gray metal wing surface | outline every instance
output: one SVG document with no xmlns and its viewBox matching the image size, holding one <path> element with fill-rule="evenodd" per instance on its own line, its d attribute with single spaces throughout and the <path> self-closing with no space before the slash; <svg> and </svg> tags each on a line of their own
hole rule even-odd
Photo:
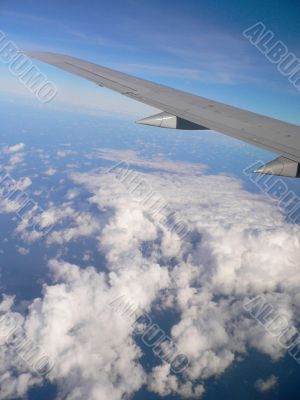
<svg viewBox="0 0 300 400">
<path fill-rule="evenodd" d="M 251 144 L 268 150 L 296 163 L 300 163 L 300 126 L 295 125 L 211 100 L 139 78 L 66 55 L 44 52 L 31 52 L 27 54 L 31 57 L 87 79 L 99 85 L 113 90 L 130 98 L 162 110 L 162 120 L 166 122 L 166 115 L 170 117 L 174 116 L 180 120 L 183 127 L 182 121 L 190 124 L 190 129 L 210 129 L 233 137 Z M 157 119 L 154 125 L 159 126 Z M 162 124 L 161 127 L 169 127 Z"/>
</svg>

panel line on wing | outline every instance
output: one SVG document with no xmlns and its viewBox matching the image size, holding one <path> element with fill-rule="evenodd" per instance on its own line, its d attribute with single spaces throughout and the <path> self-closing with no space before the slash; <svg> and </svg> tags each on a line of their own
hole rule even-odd
<svg viewBox="0 0 300 400">
<path fill-rule="evenodd" d="M 87 69 L 83 67 L 78 66 L 68 62 L 64 62 L 64 63 L 73 67 L 74 68 L 81 70 L 85 72 L 103 79 L 108 82 L 112 82 L 115 86 L 116 84 L 125 89 L 135 92 L 137 92 L 137 90 L 128 86 L 122 84 L 118 82 L 105 77 L 97 73 Z"/>
</svg>

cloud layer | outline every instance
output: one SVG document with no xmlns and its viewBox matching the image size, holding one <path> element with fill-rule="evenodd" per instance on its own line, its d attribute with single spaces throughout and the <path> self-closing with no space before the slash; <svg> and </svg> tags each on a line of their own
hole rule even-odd
<svg viewBox="0 0 300 400">
<path fill-rule="evenodd" d="M 205 391 L 205 380 L 220 375 L 251 348 L 268 355 L 276 361 L 286 353 L 276 340 L 244 310 L 244 303 L 263 293 L 269 303 L 292 323 L 298 325 L 300 301 L 298 293 L 300 281 L 299 263 L 300 237 L 299 227 L 286 222 L 282 211 L 262 196 L 246 192 L 238 180 L 223 176 L 202 176 L 203 167 L 168 161 L 159 168 L 159 160 L 142 160 L 131 152 L 129 160 L 142 169 L 133 181 L 119 177 L 129 176 L 128 163 L 125 171 L 117 167 L 90 173 L 76 173 L 71 176 L 72 181 L 89 195 L 86 212 L 75 211 L 72 196 L 68 203 L 59 206 L 53 205 L 45 212 L 54 219 L 63 218 L 71 224 L 52 230 L 47 239 L 48 246 L 59 244 L 66 245 L 83 237 L 93 237 L 97 243 L 97 250 L 106 260 L 104 268 L 96 264 L 83 269 L 58 257 L 48 261 L 53 280 L 52 284 L 44 285 L 43 294 L 29 305 L 27 316 L 21 316 L 24 333 L 52 359 L 55 364 L 46 378 L 58 384 L 60 399 L 120 399 L 129 397 L 144 385 L 161 396 L 176 393 L 184 398 L 200 397 Z M 170 337 L 180 351 L 188 357 L 189 365 L 181 375 L 173 374 L 170 363 L 162 363 L 158 358 L 150 372 L 146 372 L 141 361 L 143 350 L 136 338 L 132 318 L 109 305 L 122 295 L 127 303 L 151 316 L 154 322 L 157 315 L 167 317 L 171 311 L 179 317 L 170 329 Z M 3 399 L 24 394 L 29 387 L 42 381 L 27 364 L 17 362 L 6 341 L 1 347 L 2 369 L 10 375 L 0 381 L 4 391 L 0 395 Z M 183 238 L 162 221 L 165 208 L 158 215 L 137 186 L 137 182 L 147 182 L 144 188 L 160 195 L 168 205 L 168 209 L 179 215 L 188 228 L 188 235 Z M 13 301 L 6 298 L 0 307 L 3 316 L 14 311 Z M 110 160 L 126 160 L 128 153 L 109 153 Z M 13 370 L 18 372 L 12 385 Z"/>
</svg>

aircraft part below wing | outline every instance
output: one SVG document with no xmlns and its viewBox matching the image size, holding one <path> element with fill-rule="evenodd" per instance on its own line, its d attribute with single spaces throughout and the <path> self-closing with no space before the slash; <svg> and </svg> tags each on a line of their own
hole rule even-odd
<svg viewBox="0 0 300 400">
<path fill-rule="evenodd" d="M 284 122 L 214 101 L 142 79 L 66 55 L 44 52 L 31 52 L 27 54 L 31 57 L 92 81 L 99 85 L 116 91 L 123 95 L 161 110 L 164 113 L 138 121 L 150 125 L 183 129 L 208 129 L 223 133 L 251 144 L 268 150 L 295 162 L 296 167 L 300 161 L 300 126 Z M 172 120 L 172 116 L 178 119 Z"/>
</svg>

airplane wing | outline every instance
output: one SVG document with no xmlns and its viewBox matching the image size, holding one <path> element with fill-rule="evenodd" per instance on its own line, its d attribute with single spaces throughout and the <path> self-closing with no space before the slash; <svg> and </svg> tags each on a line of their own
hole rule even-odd
<svg viewBox="0 0 300 400">
<path fill-rule="evenodd" d="M 278 154 L 279 158 L 258 169 L 256 172 L 293 177 L 300 177 L 300 126 L 294 125 L 214 101 L 142 79 L 66 55 L 44 52 L 29 52 L 29 56 L 94 82 L 98 85 L 111 89 L 130 98 L 162 110 L 160 114 L 143 119 L 139 123 L 162 127 L 182 129 L 207 129 L 217 131 Z"/>
</svg>

